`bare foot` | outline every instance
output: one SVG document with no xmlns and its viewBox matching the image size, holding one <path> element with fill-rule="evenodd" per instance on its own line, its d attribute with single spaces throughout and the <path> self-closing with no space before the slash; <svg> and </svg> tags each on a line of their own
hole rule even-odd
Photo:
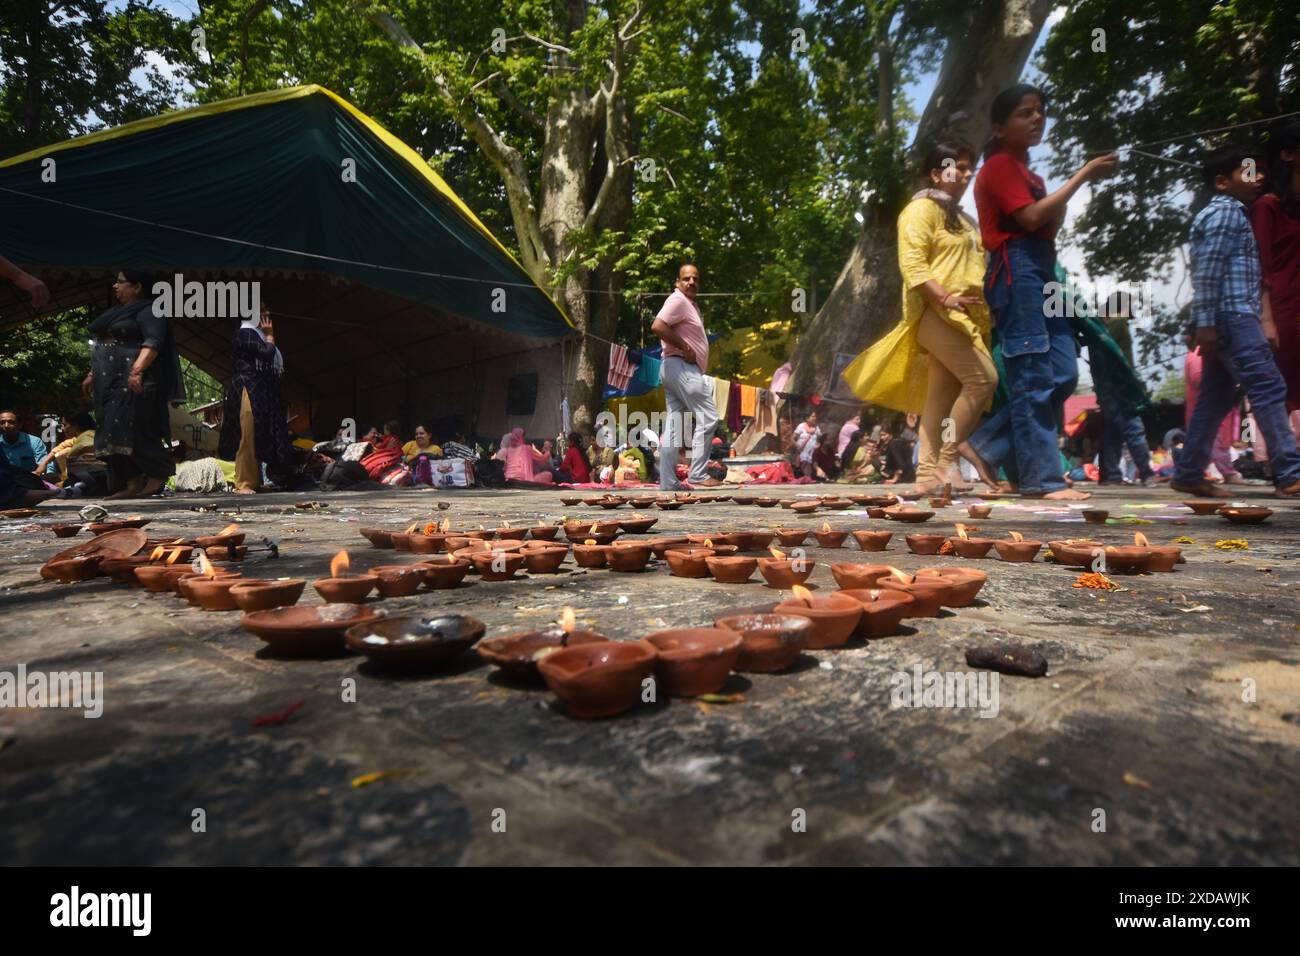
<svg viewBox="0 0 1300 956">
<path fill-rule="evenodd" d="M 243 495 L 254 495 L 257 493 L 255 489 L 246 487 L 239 487 L 234 490 L 234 494 Z"/>
<path fill-rule="evenodd" d="M 132 497 L 145 498 L 151 497 L 163 488 L 164 483 L 161 479 L 153 478 L 149 478 L 143 485 L 137 494 Z"/>
<path fill-rule="evenodd" d="M 123 488 L 116 492 L 105 496 L 105 500 L 119 500 L 137 497 L 145 484 L 145 477 L 137 475 L 128 480 L 127 484 Z"/>
<path fill-rule="evenodd" d="M 963 442 L 957 446 L 958 453 L 975 468 L 980 480 L 992 488 L 999 488 L 999 482 L 989 465 L 977 454 L 968 442 Z"/>
</svg>

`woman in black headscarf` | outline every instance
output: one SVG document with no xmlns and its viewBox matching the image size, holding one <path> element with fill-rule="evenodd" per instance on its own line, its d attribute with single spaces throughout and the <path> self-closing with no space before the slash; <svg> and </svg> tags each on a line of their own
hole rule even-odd
<svg viewBox="0 0 1300 956">
<path fill-rule="evenodd" d="M 171 322 L 154 311 L 150 276 L 142 271 L 127 269 L 119 272 L 113 288 L 119 304 L 99 316 L 89 326 L 95 340 L 91 371 L 82 384 L 87 397 L 93 396 L 96 429 L 95 452 L 108 466 L 110 499 L 147 497 L 159 491 L 175 469 L 166 443 L 170 433 L 169 401 L 185 398 L 179 360 Z"/>
<path fill-rule="evenodd" d="M 276 344 L 270 310 L 263 303 L 260 318 L 245 320 L 236 331 L 232 347 L 232 378 L 226 393 L 218 454 L 221 459 L 236 462 L 236 494 L 254 494 L 262 484 L 259 462 L 267 464 L 270 472 L 287 467 L 293 458 L 285 408 L 280 392 L 280 380 L 284 370 L 283 358 Z"/>
</svg>

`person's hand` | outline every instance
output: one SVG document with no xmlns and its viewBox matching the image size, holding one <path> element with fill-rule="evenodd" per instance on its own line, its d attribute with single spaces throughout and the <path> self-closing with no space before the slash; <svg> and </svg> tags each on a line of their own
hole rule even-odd
<svg viewBox="0 0 1300 956">
<path fill-rule="evenodd" d="M 684 342 L 681 349 L 683 359 L 692 364 L 697 364 L 697 357 L 694 348 L 688 343 Z"/>
<path fill-rule="evenodd" d="M 1117 171 L 1119 160 L 1119 155 L 1116 151 L 1102 156 L 1095 157 L 1083 166 L 1081 171 L 1084 181 L 1089 182 L 1108 177 Z"/>
<path fill-rule="evenodd" d="M 82 383 L 83 396 L 87 399 L 92 398 L 93 378 L 93 372 L 87 374 Z"/>
<path fill-rule="evenodd" d="M 1204 358 L 1212 358 L 1217 352 L 1217 331 L 1214 326 L 1202 326 L 1197 328 L 1195 336 L 1195 342 Z"/>
<path fill-rule="evenodd" d="M 50 293 L 46 285 L 40 280 L 26 273 L 22 274 L 15 282 L 17 286 L 25 291 L 31 296 L 33 309 L 40 310 L 49 300 Z"/>
<path fill-rule="evenodd" d="M 270 317 L 269 313 L 264 313 L 260 321 L 260 330 L 265 335 L 268 342 L 274 345 L 274 334 L 273 323 Z"/>
<path fill-rule="evenodd" d="M 133 393 L 137 394 L 142 394 L 143 390 L 142 372 L 137 369 L 132 369 L 128 377 L 128 386 Z"/>
<path fill-rule="evenodd" d="M 1275 323 L 1270 319 L 1266 318 L 1261 321 L 1261 330 L 1270 347 L 1275 351 L 1279 350 L 1280 344 L 1280 338 Z"/>
</svg>

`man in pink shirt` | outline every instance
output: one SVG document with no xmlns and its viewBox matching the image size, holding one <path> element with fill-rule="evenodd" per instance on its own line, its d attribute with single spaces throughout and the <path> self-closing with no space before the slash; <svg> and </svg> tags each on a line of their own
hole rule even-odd
<svg viewBox="0 0 1300 956">
<path fill-rule="evenodd" d="M 666 401 L 668 419 L 661 446 L 660 486 L 662 490 L 679 490 L 684 487 L 675 479 L 678 451 L 683 445 L 684 424 L 688 413 L 693 421 L 692 461 L 688 479 L 691 484 L 712 487 L 723 483 L 707 474 L 710 444 L 718 419 L 712 386 L 704 381 L 708 366 L 709 345 L 696 300 L 699 286 L 699 273 L 696 266 L 687 263 L 679 268 L 676 289 L 668 298 L 653 322 L 652 331 L 661 341 L 664 360 L 661 375 Z"/>
</svg>

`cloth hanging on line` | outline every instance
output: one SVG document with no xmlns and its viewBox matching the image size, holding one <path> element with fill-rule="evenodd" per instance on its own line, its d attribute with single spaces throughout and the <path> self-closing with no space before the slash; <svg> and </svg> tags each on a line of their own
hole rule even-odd
<svg viewBox="0 0 1300 956">
<path fill-rule="evenodd" d="M 779 437 L 777 399 L 774 393 L 764 390 L 757 390 L 756 399 L 756 415 L 733 442 L 733 447 L 738 455 L 745 455 L 766 436 Z"/>
<path fill-rule="evenodd" d="M 726 421 L 727 410 L 730 393 L 730 383 L 724 379 L 711 377 L 706 377 L 706 381 L 713 389 L 715 404 L 719 420 Z"/>
<path fill-rule="evenodd" d="M 560 411 L 562 427 L 562 432 L 567 436 L 571 430 L 571 412 L 567 397 L 564 397 L 560 404 Z"/>
<path fill-rule="evenodd" d="M 626 390 L 637 367 L 629 361 L 627 347 L 617 344 L 610 344 L 609 369 L 606 382 L 612 387 L 619 390 Z"/>
<path fill-rule="evenodd" d="M 726 420 L 729 431 L 734 435 L 740 432 L 743 427 L 741 408 L 741 385 L 732 382 L 729 389 L 728 406 Z"/>
<path fill-rule="evenodd" d="M 753 418 L 757 416 L 758 398 L 758 391 L 757 387 L 749 385 L 740 385 L 741 395 L 740 408 L 742 417 Z"/>
</svg>

